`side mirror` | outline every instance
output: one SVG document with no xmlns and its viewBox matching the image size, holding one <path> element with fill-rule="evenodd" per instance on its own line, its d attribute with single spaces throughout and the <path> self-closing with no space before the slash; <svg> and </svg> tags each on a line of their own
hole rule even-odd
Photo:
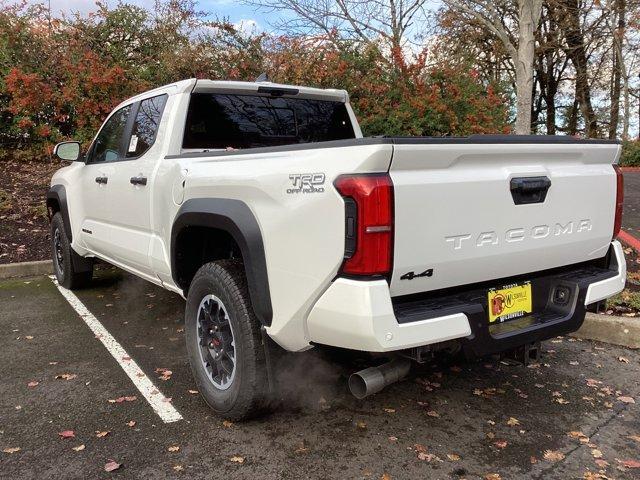
<svg viewBox="0 0 640 480">
<path fill-rule="evenodd" d="M 62 160 L 74 162 L 80 160 L 80 156 L 81 150 L 80 143 L 76 141 L 68 141 L 59 143 L 54 147 L 53 154 L 57 157 Z"/>
</svg>

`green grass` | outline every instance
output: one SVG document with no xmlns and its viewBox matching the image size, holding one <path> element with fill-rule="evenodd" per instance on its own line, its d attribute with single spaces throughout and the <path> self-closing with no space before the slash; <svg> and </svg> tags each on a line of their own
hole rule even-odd
<svg viewBox="0 0 640 480">
<path fill-rule="evenodd" d="M 606 309 L 617 307 L 625 307 L 640 311 L 640 292 L 632 292 L 626 289 L 620 293 L 608 299 L 606 303 Z"/>
</svg>

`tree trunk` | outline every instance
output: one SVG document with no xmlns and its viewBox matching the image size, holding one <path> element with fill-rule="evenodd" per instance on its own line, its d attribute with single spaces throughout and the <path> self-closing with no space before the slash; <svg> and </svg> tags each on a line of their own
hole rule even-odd
<svg viewBox="0 0 640 480">
<path fill-rule="evenodd" d="M 576 97 L 574 101 L 572 106 L 570 107 L 568 119 L 567 130 L 568 135 L 573 136 L 577 135 L 578 114 L 579 106 L 579 102 Z"/>
<path fill-rule="evenodd" d="M 550 78 L 547 84 L 547 90 L 545 95 L 546 111 L 546 129 L 548 135 L 556 135 L 556 112 L 555 99 L 557 92 L 557 86 L 555 82 L 555 78 Z M 550 77 L 553 77 L 553 73 L 551 73 Z"/>
<path fill-rule="evenodd" d="M 629 78 L 626 74 L 623 79 L 623 96 L 624 108 L 623 125 L 622 140 L 629 140 L 630 115 L 631 113 L 629 85 Z M 640 129 L 640 123 L 639 126 Z"/>
<path fill-rule="evenodd" d="M 579 0 L 563 0 L 564 8 L 564 21 L 560 22 L 564 29 L 565 37 L 567 45 L 567 56 L 570 58 L 575 70 L 576 76 L 575 83 L 576 95 L 585 124 L 585 133 L 587 137 L 593 137 L 597 136 L 597 122 L 591 99 L 591 94 L 587 68 L 588 66 L 584 37 L 581 27 L 579 18 L 580 10 Z"/>
<path fill-rule="evenodd" d="M 608 135 L 609 139 L 615 139 L 617 135 L 619 116 L 620 95 L 621 89 L 621 77 L 620 64 L 617 53 L 614 48 L 612 81 L 611 92 L 610 119 L 609 124 L 609 130 Z"/>
<path fill-rule="evenodd" d="M 609 139 L 616 139 L 619 121 L 621 85 L 623 64 L 624 59 L 620 57 L 622 52 L 621 44 L 624 33 L 626 17 L 626 0 L 615 0 L 614 9 L 614 13 L 617 17 L 617 30 L 613 32 L 613 40 L 614 46 L 613 50 L 614 54 L 613 61 L 613 73 L 611 95 L 611 104 L 609 130 Z"/>
<path fill-rule="evenodd" d="M 519 135 L 531 134 L 531 119 L 534 72 L 533 66 L 535 49 L 535 32 L 540 18 L 542 5 L 541 0 L 519 0 L 519 33 L 517 55 L 515 60 L 516 80 L 516 103 L 517 111 L 515 127 L 515 133 Z"/>
</svg>

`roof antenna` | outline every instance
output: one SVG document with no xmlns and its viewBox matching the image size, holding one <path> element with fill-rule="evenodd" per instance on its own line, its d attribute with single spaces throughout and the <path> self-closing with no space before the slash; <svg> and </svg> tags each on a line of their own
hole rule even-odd
<svg viewBox="0 0 640 480">
<path fill-rule="evenodd" d="M 255 82 L 269 82 L 269 78 L 266 72 L 262 72 L 255 80 Z"/>
</svg>

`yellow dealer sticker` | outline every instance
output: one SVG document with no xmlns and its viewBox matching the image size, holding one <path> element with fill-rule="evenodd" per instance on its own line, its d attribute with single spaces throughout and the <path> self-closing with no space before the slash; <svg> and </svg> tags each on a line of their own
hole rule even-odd
<svg viewBox="0 0 640 480">
<path fill-rule="evenodd" d="M 502 322 L 523 316 L 532 312 L 532 291 L 530 282 L 526 282 L 522 284 L 516 284 L 507 286 L 501 289 L 492 289 L 488 291 L 489 323 Z"/>
</svg>

